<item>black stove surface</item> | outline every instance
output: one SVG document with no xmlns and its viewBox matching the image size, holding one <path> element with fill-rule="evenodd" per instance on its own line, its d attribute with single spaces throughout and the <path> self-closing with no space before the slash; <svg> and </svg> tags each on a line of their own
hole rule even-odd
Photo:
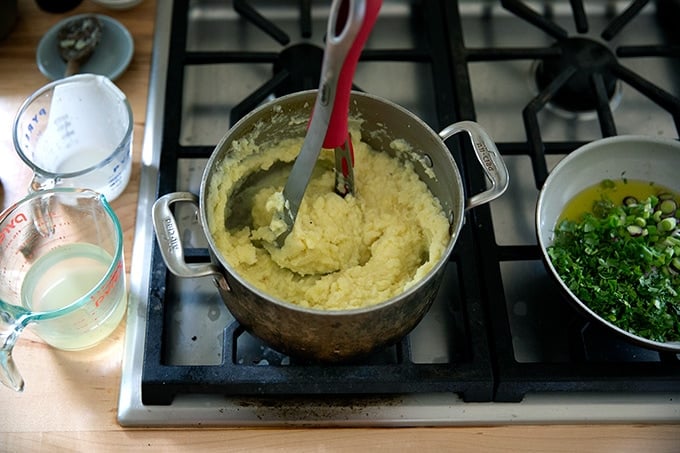
<svg viewBox="0 0 680 453">
<path fill-rule="evenodd" d="M 632 132 L 629 110 L 653 108 L 661 118 L 653 132 L 677 138 L 680 127 L 680 79 L 677 64 L 680 53 L 674 30 L 664 31 L 646 2 L 630 2 L 628 7 L 597 12 L 598 19 L 591 22 L 591 7 L 576 1 L 566 15 L 552 9 L 553 2 L 386 2 L 357 69 L 355 88 L 383 96 L 410 109 L 437 131 L 459 120 L 475 120 L 488 127 L 510 169 L 510 191 L 498 201 L 466 212 L 466 221 L 446 269 L 446 277 L 434 305 L 420 325 L 399 343 L 356 362 L 332 366 L 303 362 L 274 351 L 242 329 L 225 308 L 209 279 L 182 280 L 169 274 L 154 242 L 148 302 L 141 390 L 144 405 L 168 405 L 180 394 L 209 394 L 275 398 L 334 396 L 338 398 L 420 393 L 456 393 L 465 402 L 518 402 L 533 392 L 628 392 L 637 394 L 680 392 L 680 360 L 676 354 L 656 352 L 630 344 L 582 318 L 559 292 L 543 267 L 533 231 L 533 209 L 537 193 L 552 166 L 563 156 L 594 137 Z M 223 133 L 253 108 L 283 93 L 316 87 L 327 2 L 302 1 L 282 12 L 278 2 L 256 1 L 213 2 L 175 1 L 173 6 L 157 196 L 179 190 L 197 191 L 203 166 Z M 487 184 L 466 144 L 451 139 L 447 144 L 460 168 L 468 195 L 482 191 Z M 185 255 L 196 263 L 210 258 L 193 209 L 178 208 L 176 218 L 185 220 L 183 236 L 190 245 Z M 503 22 L 538 38 L 536 42 L 497 46 L 489 21 Z M 642 13 L 659 31 L 656 43 L 634 42 L 620 38 Z M 625 59 L 652 58 L 672 76 L 657 80 L 629 69 Z M 491 71 L 502 80 L 520 78 L 522 91 L 510 85 L 499 94 L 496 82 L 482 91 Z M 497 128 L 499 112 L 522 125 Z M 226 26 L 206 13 L 211 8 L 232 19 Z M 266 45 L 252 44 L 251 33 L 265 36 Z M 576 100 L 573 92 L 586 89 L 588 101 Z M 526 91 L 519 103 L 507 99 Z M 605 25 L 592 38 L 595 23 Z M 474 10 L 473 21 L 463 16 Z M 556 130 L 558 121 L 568 123 Z"/>
</svg>

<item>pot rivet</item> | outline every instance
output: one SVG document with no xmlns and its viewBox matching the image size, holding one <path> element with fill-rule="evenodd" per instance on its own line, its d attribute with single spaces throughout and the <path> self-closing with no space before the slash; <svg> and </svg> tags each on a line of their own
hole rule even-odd
<svg viewBox="0 0 680 453">
<path fill-rule="evenodd" d="M 219 277 L 214 277 L 213 282 L 218 289 L 221 290 L 231 292 L 231 290 L 225 278 L 221 276 Z"/>
</svg>

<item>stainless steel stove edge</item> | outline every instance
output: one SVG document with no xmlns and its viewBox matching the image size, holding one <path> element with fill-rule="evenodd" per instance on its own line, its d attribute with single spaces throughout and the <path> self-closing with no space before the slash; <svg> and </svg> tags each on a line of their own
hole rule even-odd
<svg viewBox="0 0 680 453">
<path fill-rule="evenodd" d="M 144 414 L 145 410 L 141 402 L 141 375 L 143 364 L 147 309 L 147 296 L 151 277 L 149 272 L 152 252 L 155 239 L 150 217 L 152 205 L 156 198 L 162 139 L 162 128 L 172 11 L 171 7 L 157 7 L 153 50 L 149 82 L 146 122 L 142 148 L 140 181 L 134 243 L 132 251 L 125 340 L 122 363 L 121 380 L 118 410 L 118 421 L 124 425 Z"/>
<path fill-rule="evenodd" d="M 180 397 L 170 406 L 143 406 L 137 400 L 118 416 L 120 425 L 133 427 L 194 426 L 292 426 L 343 427 L 396 427 L 530 424 L 639 423 L 677 423 L 680 419 L 679 395 L 664 395 L 650 396 L 587 394 L 569 395 L 541 394 L 527 395 L 522 403 L 464 403 L 455 394 L 438 394 L 399 395 L 392 398 L 369 398 L 370 403 L 365 404 L 361 397 L 351 404 L 337 405 L 320 400 L 310 403 L 302 401 L 273 402 L 265 398 L 264 404 L 256 398 L 229 399 L 216 395 Z"/>
</svg>

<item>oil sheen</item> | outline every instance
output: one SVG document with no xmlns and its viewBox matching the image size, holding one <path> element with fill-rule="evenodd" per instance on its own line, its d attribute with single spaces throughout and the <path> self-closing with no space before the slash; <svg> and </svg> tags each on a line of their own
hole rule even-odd
<svg viewBox="0 0 680 453">
<path fill-rule="evenodd" d="M 616 206 L 622 204 L 625 197 L 632 196 L 641 201 L 653 195 L 656 196 L 663 193 L 672 193 L 677 200 L 677 194 L 666 187 L 649 181 L 630 179 L 617 179 L 613 180 L 607 180 L 587 188 L 572 198 L 567 204 L 557 224 L 564 220 L 579 221 L 582 215 L 588 212 L 592 212 L 593 203 L 605 197 L 612 201 Z"/>
<path fill-rule="evenodd" d="M 110 334 L 119 323 L 125 310 L 125 295 L 124 272 L 121 266 L 108 281 L 102 281 L 113 259 L 105 250 L 92 244 L 76 243 L 56 248 L 37 260 L 26 275 L 21 292 L 24 306 L 34 312 L 49 312 L 63 308 L 79 300 L 97 287 L 97 292 L 88 296 L 88 300 L 77 309 L 54 318 L 42 320 L 34 325 L 35 332 L 48 343 L 61 349 L 72 350 L 83 349 L 94 345 Z"/>
</svg>

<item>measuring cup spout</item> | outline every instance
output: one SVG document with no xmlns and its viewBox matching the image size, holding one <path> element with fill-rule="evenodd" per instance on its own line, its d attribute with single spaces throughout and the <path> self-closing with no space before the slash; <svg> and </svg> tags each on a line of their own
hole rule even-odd
<svg viewBox="0 0 680 453">
<path fill-rule="evenodd" d="M 18 392 L 24 391 L 24 381 L 16 366 L 12 356 L 12 352 L 16 341 L 28 322 L 26 316 L 22 315 L 17 317 L 0 307 L 0 382 L 6 386 Z M 0 300 L 0 306 L 4 304 Z"/>
</svg>

